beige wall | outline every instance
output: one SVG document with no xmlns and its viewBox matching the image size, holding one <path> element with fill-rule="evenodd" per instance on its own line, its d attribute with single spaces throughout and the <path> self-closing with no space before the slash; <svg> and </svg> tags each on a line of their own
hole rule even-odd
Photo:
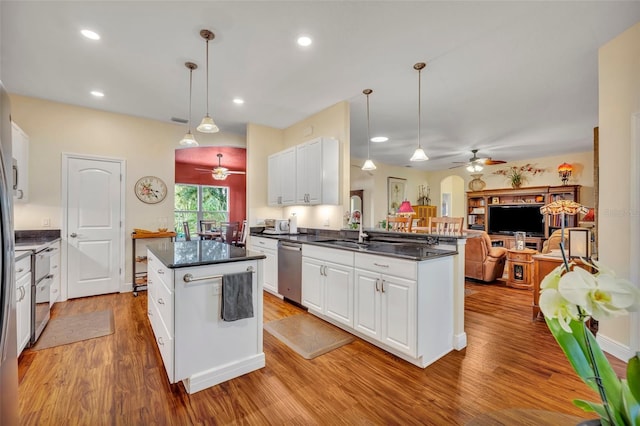
<svg viewBox="0 0 640 426">
<path fill-rule="evenodd" d="M 376 170 L 370 171 L 361 171 L 361 165 L 365 161 L 362 159 L 351 158 L 351 190 L 364 189 L 363 211 L 364 227 L 376 227 L 379 222 L 386 218 L 387 214 L 387 177 L 394 177 L 406 179 L 406 199 L 410 201 L 412 205 L 417 203 L 419 185 L 427 185 L 426 172 L 410 168 L 404 167 L 393 166 L 381 163 L 376 163 Z M 349 209 L 347 205 L 345 211 Z"/>
<path fill-rule="evenodd" d="M 174 152 L 185 131 L 184 125 L 167 123 L 53 102 L 40 99 L 11 95 L 12 119 L 30 136 L 29 177 L 29 202 L 25 204 L 15 204 L 15 229 L 42 229 L 42 218 L 49 218 L 53 229 L 62 229 L 61 182 L 61 163 L 62 153 L 73 153 L 122 159 L 126 161 L 125 202 L 124 230 L 126 247 L 125 260 L 130 258 L 131 248 L 129 236 L 133 228 L 154 229 L 158 227 L 158 217 L 167 217 L 172 224 L 174 205 L 173 187 L 174 183 Z M 165 201 L 154 205 L 145 204 L 138 200 L 133 191 L 133 186 L 138 179 L 146 175 L 158 176 L 167 184 L 169 191 Z M 215 135 L 196 135 L 202 145 L 209 143 L 241 145 L 243 138 L 233 134 L 219 133 Z M 130 283 L 130 262 L 125 261 L 125 282 Z"/>
<path fill-rule="evenodd" d="M 248 156 L 247 193 L 248 219 L 250 225 L 254 226 L 266 218 L 287 218 L 294 212 L 298 218 L 298 226 L 325 229 L 340 229 L 342 225 L 342 216 L 349 203 L 349 153 L 350 149 L 349 132 L 350 123 L 348 102 L 340 102 L 283 130 L 252 124 L 247 126 L 247 150 Z M 267 156 L 286 148 L 291 147 L 318 137 L 329 137 L 337 139 L 340 143 L 340 205 L 336 206 L 325 205 L 308 207 L 304 206 L 296 206 L 281 208 L 268 207 L 267 202 Z"/>
<path fill-rule="evenodd" d="M 640 22 L 602 47 L 599 52 L 599 137 L 600 143 L 599 240 L 599 253 L 601 261 L 615 269 L 620 277 L 629 277 L 631 264 L 639 260 L 629 258 L 630 238 L 638 238 L 638 235 L 630 235 L 631 220 L 637 220 L 638 212 L 630 212 L 630 190 L 631 126 L 632 114 L 640 112 L 640 42 Z M 634 336 L 638 334 L 638 322 L 631 326 L 629 316 L 600 323 L 600 334 L 616 342 L 622 346 L 629 346 Z"/>
</svg>

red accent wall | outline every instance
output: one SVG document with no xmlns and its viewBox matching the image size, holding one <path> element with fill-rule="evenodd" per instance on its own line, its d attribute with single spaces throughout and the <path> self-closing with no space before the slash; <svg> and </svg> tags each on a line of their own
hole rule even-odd
<svg viewBox="0 0 640 426">
<path fill-rule="evenodd" d="M 175 173 L 175 183 L 180 184 L 193 184 L 229 187 L 229 197 L 230 201 L 229 212 L 229 220 L 241 222 L 246 219 L 246 175 L 240 174 L 229 175 L 226 180 L 220 181 L 214 180 L 210 174 L 196 169 L 211 169 L 218 164 L 217 154 L 222 153 L 221 165 L 231 170 L 246 170 L 246 149 L 242 148 L 220 147 L 197 147 L 176 150 Z M 196 164 L 192 158 L 200 158 L 203 164 Z"/>
</svg>

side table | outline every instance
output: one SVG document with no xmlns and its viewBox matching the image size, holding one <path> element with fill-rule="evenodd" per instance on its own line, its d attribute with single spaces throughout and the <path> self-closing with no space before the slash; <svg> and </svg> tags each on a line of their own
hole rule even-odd
<svg viewBox="0 0 640 426">
<path fill-rule="evenodd" d="M 509 249 L 507 253 L 508 275 L 507 286 L 519 289 L 524 289 L 528 290 L 532 288 L 533 280 L 533 255 L 538 252 L 535 250 L 526 248 L 521 250 Z"/>
</svg>

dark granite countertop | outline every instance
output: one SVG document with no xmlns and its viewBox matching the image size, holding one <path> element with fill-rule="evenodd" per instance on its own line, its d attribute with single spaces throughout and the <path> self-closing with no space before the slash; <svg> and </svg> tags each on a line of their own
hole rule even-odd
<svg viewBox="0 0 640 426">
<path fill-rule="evenodd" d="M 248 251 L 243 248 L 212 240 L 201 240 L 199 241 L 184 241 L 172 242 L 166 241 L 148 244 L 147 247 L 164 265 L 170 268 L 179 268 L 251 260 L 266 258 L 264 254 Z"/>
<path fill-rule="evenodd" d="M 60 230 L 56 229 L 50 230 L 15 230 L 15 250 L 20 251 L 29 250 L 38 251 L 50 244 L 61 240 Z"/>
<path fill-rule="evenodd" d="M 439 248 L 437 244 L 427 244 L 423 241 L 413 240 L 399 241 L 397 238 L 393 240 L 385 240 L 385 238 L 375 238 L 362 244 L 352 239 L 345 238 L 338 235 L 295 234 L 291 235 L 284 234 L 276 235 L 270 234 L 252 233 L 251 235 L 262 237 L 277 239 L 281 241 L 294 241 L 314 245 L 369 254 L 400 258 L 418 261 L 422 261 L 439 257 L 455 255 L 458 253 L 456 249 L 443 248 Z"/>
</svg>

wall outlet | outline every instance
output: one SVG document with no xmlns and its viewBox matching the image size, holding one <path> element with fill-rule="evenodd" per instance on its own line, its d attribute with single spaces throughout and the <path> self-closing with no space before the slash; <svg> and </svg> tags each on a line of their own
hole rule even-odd
<svg viewBox="0 0 640 426">
<path fill-rule="evenodd" d="M 46 217 L 42 219 L 42 226 L 45 227 L 50 227 L 51 225 L 51 223 L 50 218 Z"/>
<path fill-rule="evenodd" d="M 326 227 L 329 227 L 330 225 L 330 219 L 328 218 L 326 218 L 323 225 Z"/>
</svg>

